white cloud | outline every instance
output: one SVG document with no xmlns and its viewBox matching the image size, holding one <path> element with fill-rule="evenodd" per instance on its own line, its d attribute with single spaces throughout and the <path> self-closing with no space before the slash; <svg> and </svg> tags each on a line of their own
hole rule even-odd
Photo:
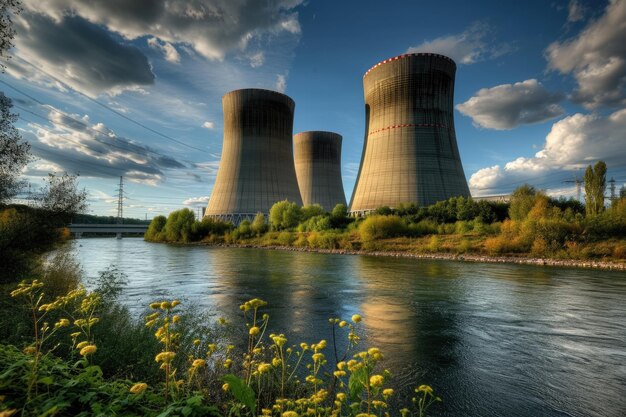
<svg viewBox="0 0 626 417">
<path fill-rule="evenodd" d="M 195 197 L 189 198 L 183 201 L 182 203 L 183 205 L 192 206 L 205 206 L 208 202 L 210 198 L 209 196 L 205 196 L 203 197 Z"/>
<path fill-rule="evenodd" d="M 157 38 L 153 37 L 147 40 L 148 45 L 152 48 L 157 50 L 163 53 L 165 59 L 170 62 L 175 63 L 180 63 L 181 57 L 176 49 L 171 43 L 167 42 L 160 42 Z"/>
<path fill-rule="evenodd" d="M 248 58 L 250 62 L 250 66 L 254 68 L 255 68 L 259 67 L 263 65 L 265 61 L 265 56 L 263 52 L 262 51 L 258 51 L 248 56 Z"/>
<path fill-rule="evenodd" d="M 556 185 L 565 178 L 570 179 L 573 172 L 599 160 L 604 160 L 610 169 L 623 169 L 626 164 L 626 108 L 605 117 L 595 114 L 574 114 L 555 123 L 547 136 L 543 148 L 532 157 L 520 157 L 501 166 L 497 165 L 481 169 L 471 176 L 469 183 L 474 195 L 480 195 L 507 192 L 526 181 L 532 184 L 549 184 Z"/>
<path fill-rule="evenodd" d="M 554 42 L 547 48 L 546 53 L 550 69 L 556 70 L 564 74 L 572 74 L 578 83 L 578 87 L 571 97 L 573 101 L 583 104 L 587 108 L 592 109 L 602 106 L 620 107 L 626 103 L 626 1 L 613 0 L 608 5 L 603 15 L 590 23 L 575 37 L 563 42 Z"/>
<path fill-rule="evenodd" d="M 506 43 L 495 45 L 492 39 L 492 30 L 490 26 L 484 23 L 476 22 L 463 32 L 458 34 L 444 36 L 428 41 L 424 41 L 421 45 L 409 47 L 406 53 L 426 52 L 442 54 L 451 58 L 461 64 L 472 64 L 476 62 L 492 59 L 510 52 L 514 49 Z"/>
<path fill-rule="evenodd" d="M 280 73 L 277 77 L 275 87 L 278 92 L 284 93 L 286 90 L 286 75 L 281 75 Z"/>
<path fill-rule="evenodd" d="M 465 115 L 471 117 L 475 125 L 486 128 L 501 130 L 512 129 L 522 124 L 539 123 L 562 115 L 565 111 L 558 103 L 563 99 L 562 95 L 548 92 L 536 79 L 531 79 L 511 84 L 505 84 L 479 90 L 475 95 L 465 102 L 457 105 L 456 108 Z"/>
<path fill-rule="evenodd" d="M 209 129 L 214 129 L 215 127 L 214 122 L 206 121 L 202 124 L 203 129 L 204 128 Z"/>
<path fill-rule="evenodd" d="M 182 43 L 190 45 L 195 51 L 206 58 L 222 60 L 228 52 L 245 48 L 251 40 L 267 33 L 274 34 L 284 32 L 294 35 L 300 34 L 298 14 L 294 11 L 304 0 L 279 0 L 270 2 L 251 0 L 197 0 L 192 2 L 187 0 L 147 0 L 142 2 L 128 1 L 93 0 L 88 2 L 71 0 L 48 0 L 43 6 L 40 0 L 24 0 L 24 6 L 28 10 L 47 15 L 58 22 L 68 15 L 77 15 L 95 24 L 104 26 L 110 31 L 115 32 L 127 39 L 133 40 L 145 36 L 151 36 L 171 44 Z"/>
<path fill-rule="evenodd" d="M 186 168 L 186 165 L 171 157 L 160 153 L 146 146 L 117 135 L 102 123 L 93 123 L 87 115 L 68 114 L 51 106 L 41 106 L 41 109 L 48 111 L 48 117 L 51 127 L 34 123 L 29 124 L 27 129 L 21 129 L 22 136 L 31 143 L 33 154 L 43 160 L 41 164 L 27 167 L 26 175 L 44 175 L 46 170 L 53 168 L 54 172 L 65 171 L 90 177 L 109 178 L 123 176 L 131 181 L 151 185 L 157 185 L 165 179 L 165 171 Z"/>
<path fill-rule="evenodd" d="M 570 0 L 568 7 L 568 15 L 567 22 L 576 22 L 582 20 L 584 17 L 585 12 L 585 8 L 579 0 Z"/>
</svg>

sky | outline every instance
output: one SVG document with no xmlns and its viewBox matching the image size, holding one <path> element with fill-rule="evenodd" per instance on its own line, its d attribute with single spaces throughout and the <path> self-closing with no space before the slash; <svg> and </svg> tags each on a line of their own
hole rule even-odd
<svg viewBox="0 0 626 417">
<path fill-rule="evenodd" d="M 186 206 L 195 210 L 207 204 L 219 166 L 223 130 L 221 97 L 229 91 L 242 88 L 265 88 L 283 92 L 295 100 L 294 133 L 310 130 L 335 131 L 343 136 L 342 173 L 346 198 L 350 200 L 363 147 L 364 127 L 363 73 L 380 61 L 408 52 L 433 52 L 451 57 L 457 64 L 455 96 L 455 130 L 464 169 L 473 196 L 506 194 L 526 182 L 557 196 L 576 196 L 574 178 L 582 178 L 585 166 L 604 159 L 618 189 L 626 182 L 626 0 L 531 0 L 523 2 L 484 1 L 250 0 L 23 0 L 23 11 L 15 20 L 17 36 L 5 74 L 0 74 L 0 90 L 12 98 L 20 132 L 31 145 L 35 159 L 23 171 L 36 190 L 48 172 L 79 174 L 79 184 L 88 191 L 91 214 L 116 215 L 119 177 L 124 176 L 124 216 L 148 219 Z"/>
</svg>

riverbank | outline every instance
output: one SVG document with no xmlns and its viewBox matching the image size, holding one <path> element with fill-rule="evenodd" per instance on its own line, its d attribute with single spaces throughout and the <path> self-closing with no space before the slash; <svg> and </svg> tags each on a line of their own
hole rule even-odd
<svg viewBox="0 0 626 417">
<path fill-rule="evenodd" d="M 267 245 L 215 243 L 203 241 L 185 244 L 177 243 L 181 245 L 204 246 L 234 248 L 246 248 L 300 252 L 308 252 L 326 254 L 349 255 L 358 255 L 382 257 L 446 260 L 479 263 L 504 263 L 560 267 L 585 268 L 626 271 L 626 262 L 617 262 L 590 260 L 556 259 L 515 256 L 494 256 L 471 254 L 429 253 L 420 253 L 401 251 L 377 251 L 359 250 L 329 249 L 289 246 Z"/>
</svg>

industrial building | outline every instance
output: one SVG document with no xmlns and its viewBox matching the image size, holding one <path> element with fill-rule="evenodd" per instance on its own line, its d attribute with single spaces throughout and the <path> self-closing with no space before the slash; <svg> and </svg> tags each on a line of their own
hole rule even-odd
<svg viewBox="0 0 626 417">
<path fill-rule="evenodd" d="M 221 159 L 216 179 L 205 215 L 213 218 L 238 224 L 245 219 L 252 219 L 258 213 L 268 214 L 272 204 L 286 199 L 302 206 L 294 165 L 293 152 L 293 120 L 295 104 L 290 97 L 274 91 L 259 89 L 242 89 L 229 92 L 222 99 L 224 118 L 224 135 Z"/>
<path fill-rule="evenodd" d="M 302 199 L 304 205 L 310 205 L 319 204 L 325 211 L 330 211 L 338 204 L 346 204 L 341 174 L 341 152 L 342 136 L 336 133 L 321 131 L 300 132 L 294 136 L 294 156 L 296 173 Z"/>
<path fill-rule="evenodd" d="M 415 53 L 394 57 L 379 63 L 366 72 L 363 79 L 366 123 L 364 144 L 358 176 L 350 204 L 350 210 L 353 215 L 363 215 L 381 206 L 394 207 L 401 203 L 415 203 L 421 206 L 430 204 L 456 196 L 470 196 L 457 145 L 454 126 L 453 102 L 456 65 L 452 59 L 441 55 L 429 53 Z"/>
</svg>

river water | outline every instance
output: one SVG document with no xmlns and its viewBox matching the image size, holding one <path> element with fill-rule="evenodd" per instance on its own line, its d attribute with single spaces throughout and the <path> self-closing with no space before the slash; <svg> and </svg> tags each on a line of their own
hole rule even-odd
<svg viewBox="0 0 626 417">
<path fill-rule="evenodd" d="M 406 396 L 410 387 L 424 383 L 431 384 L 444 401 L 433 409 L 433 416 L 626 416 L 626 272 L 532 266 L 336 255 L 251 249 L 188 247 L 146 243 L 140 239 L 93 238 L 74 241 L 74 251 L 89 278 L 112 265 L 128 274 L 129 282 L 122 299 L 137 315 L 152 300 L 180 298 L 188 305 L 193 304 L 218 316 L 237 317 L 239 303 L 256 296 L 269 302 L 270 329 L 275 332 L 286 332 L 291 342 L 313 342 L 330 338 L 328 317 L 347 318 L 356 313 L 363 315 L 364 345 L 379 347 L 385 354 L 385 364 L 395 376 L 396 388 Z"/>
</svg>

